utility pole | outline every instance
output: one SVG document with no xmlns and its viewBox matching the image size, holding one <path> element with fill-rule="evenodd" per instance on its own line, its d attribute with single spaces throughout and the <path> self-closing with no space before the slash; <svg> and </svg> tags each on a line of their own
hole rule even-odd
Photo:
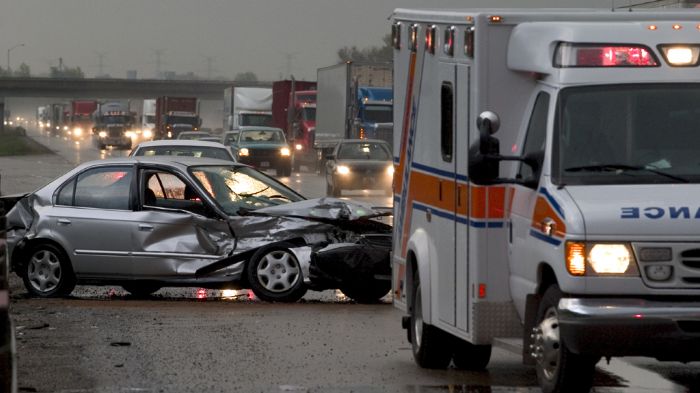
<svg viewBox="0 0 700 393">
<path fill-rule="evenodd" d="M 97 52 L 98 60 L 98 77 L 102 77 L 104 74 L 104 58 L 106 55 L 106 53 L 102 52 Z"/>
<path fill-rule="evenodd" d="M 298 54 L 296 53 L 292 53 L 286 52 L 288 53 L 283 53 L 285 60 L 286 67 L 285 70 L 285 77 L 289 77 L 292 73 L 292 62 L 293 58 Z"/>
</svg>

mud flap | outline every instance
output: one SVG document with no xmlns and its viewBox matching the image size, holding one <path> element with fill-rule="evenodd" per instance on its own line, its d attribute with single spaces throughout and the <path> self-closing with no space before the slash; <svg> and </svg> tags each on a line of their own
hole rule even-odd
<svg viewBox="0 0 700 393">
<path fill-rule="evenodd" d="M 535 325 L 539 306 L 542 296 L 538 294 L 531 294 L 527 296 L 523 332 L 523 365 L 535 365 L 536 361 L 534 357 L 531 356 L 531 351 L 530 346 L 533 344 L 532 331 Z"/>
</svg>

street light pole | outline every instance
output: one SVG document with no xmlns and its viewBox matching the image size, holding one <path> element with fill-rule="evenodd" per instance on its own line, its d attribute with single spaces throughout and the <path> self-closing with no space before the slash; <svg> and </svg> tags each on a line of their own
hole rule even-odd
<svg viewBox="0 0 700 393">
<path fill-rule="evenodd" d="M 26 45 L 23 42 L 12 47 L 7 50 L 7 72 L 10 72 L 10 52 L 14 49 L 18 47 L 22 47 Z"/>
</svg>

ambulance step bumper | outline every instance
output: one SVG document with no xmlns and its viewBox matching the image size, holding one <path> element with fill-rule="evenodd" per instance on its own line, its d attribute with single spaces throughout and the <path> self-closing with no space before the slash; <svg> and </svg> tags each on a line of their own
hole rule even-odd
<svg viewBox="0 0 700 393">
<path fill-rule="evenodd" d="M 646 356 L 664 360 L 691 361 L 700 360 L 700 302 L 689 302 L 685 301 L 669 302 L 640 299 L 598 298 L 566 298 L 560 300 L 559 307 L 560 338 L 571 352 L 601 356 Z"/>
</svg>

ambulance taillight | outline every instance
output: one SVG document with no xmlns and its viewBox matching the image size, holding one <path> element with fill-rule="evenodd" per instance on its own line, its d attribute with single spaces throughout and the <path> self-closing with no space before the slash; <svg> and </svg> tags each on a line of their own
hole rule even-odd
<svg viewBox="0 0 700 393">
<path fill-rule="evenodd" d="M 660 65 L 649 48 L 642 45 L 624 45 L 592 44 L 560 43 L 557 48 L 554 61 L 554 66 L 562 68 L 583 67 L 656 67 Z"/>
</svg>

